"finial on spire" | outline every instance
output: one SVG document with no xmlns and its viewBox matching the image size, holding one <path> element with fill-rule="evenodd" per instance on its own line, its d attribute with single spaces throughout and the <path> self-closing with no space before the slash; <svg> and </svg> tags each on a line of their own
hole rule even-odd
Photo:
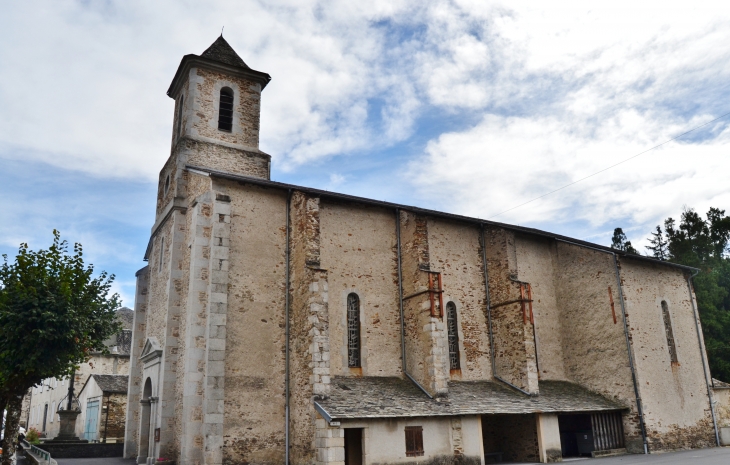
<svg viewBox="0 0 730 465">
<path fill-rule="evenodd" d="M 223 37 L 223 31 L 225 26 L 223 26 L 221 30 L 220 38 L 221 37 Z"/>
</svg>

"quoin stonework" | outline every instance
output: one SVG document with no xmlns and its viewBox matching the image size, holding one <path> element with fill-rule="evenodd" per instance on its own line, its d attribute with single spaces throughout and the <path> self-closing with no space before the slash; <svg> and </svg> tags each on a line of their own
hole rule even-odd
<svg viewBox="0 0 730 465">
<path fill-rule="evenodd" d="M 271 77 L 248 67 L 221 36 L 203 54 L 184 56 L 167 93 L 175 102 L 170 156 L 160 173 L 155 222 L 145 257 L 149 264 L 138 272 L 124 455 L 149 464 L 164 456 L 181 464 L 291 464 L 486 463 L 497 461 L 559 461 L 568 456 L 650 452 L 716 446 L 717 433 L 711 383 L 690 279 L 693 269 L 621 252 L 547 232 L 270 181 L 271 157 L 258 148 L 261 95 Z"/>
</svg>

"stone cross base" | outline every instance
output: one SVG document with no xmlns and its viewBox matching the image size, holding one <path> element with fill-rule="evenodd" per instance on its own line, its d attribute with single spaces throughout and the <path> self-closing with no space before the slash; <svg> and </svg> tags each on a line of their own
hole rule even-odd
<svg viewBox="0 0 730 465">
<path fill-rule="evenodd" d="M 76 419 L 81 412 L 78 410 L 57 411 L 60 418 L 60 428 L 59 435 L 46 443 L 71 442 L 89 442 L 86 440 L 82 440 L 75 435 L 75 427 Z"/>
</svg>

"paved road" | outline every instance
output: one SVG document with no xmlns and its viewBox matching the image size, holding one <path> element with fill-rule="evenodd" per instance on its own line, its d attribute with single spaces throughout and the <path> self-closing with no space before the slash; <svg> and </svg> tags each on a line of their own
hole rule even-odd
<svg viewBox="0 0 730 465">
<path fill-rule="evenodd" d="M 637 465 L 641 464 L 662 465 L 668 464 L 677 465 L 691 464 L 694 465 L 726 465 L 730 464 L 730 447 L 721 448 L 703 449 L 670 453 L 643 455 L 629 455 L 591 459 L 569 459 L 565 462 L 573 462 L 577 465 Z"/>
<path fill-rule="evenodd" d="M 576 462 L 576 465 L 641 465 L 645 464 L 658 465 L 663 465 L 667 464 L 676 465 L 690 464 L 695 465 L 730 465 L 730 447 L 720 448 L 706 449 L 659 454 L 641 455 L 630 455 L 592 459 L 570 459 L 565 462 Z M 134 459 L 111 458 L 91 458 L 87 459 L 57 459 L 58 465 L 134 465 Z"/>
</svg>

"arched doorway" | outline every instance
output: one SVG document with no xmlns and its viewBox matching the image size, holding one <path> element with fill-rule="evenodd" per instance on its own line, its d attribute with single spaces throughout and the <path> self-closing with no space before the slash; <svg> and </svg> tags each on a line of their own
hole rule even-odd
<svg viewBox="0 0 730 465">
<path fill-rule="evenodd" d="M 146 463 L 149 452 L 149 441 L 151 412 L 151 407 L 150 398 L 152 394 L 152 383 L 150 378 L 146 378 L 141 401 L 141 413 L 139 433 L 139 442 L 138 463 Z"/>
</svg>

